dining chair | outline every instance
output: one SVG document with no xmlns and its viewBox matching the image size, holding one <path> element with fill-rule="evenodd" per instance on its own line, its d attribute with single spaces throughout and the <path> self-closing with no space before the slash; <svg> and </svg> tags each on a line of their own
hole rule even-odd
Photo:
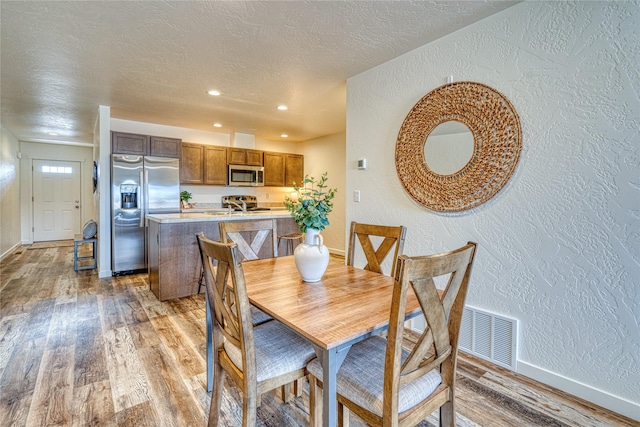
<svg viewBox="0 0 640 427">
<path fill-rule="evenodd" d="M 219 222 L 219 232 L 222 243 L 227 243 L 231 241 L 238 245 L 238 249 L 244 260 L 251 260 L 276 257 L 278 256 L 277 223 L 277 219 L 262 219 L 258 220 L 238 221 L 223 221 Z"/>
<path fill-rule="evenodd" d="M 254 326 L 251 317 L 251 311 L 241 262 L 237 244 L 212 241 L 203 236 L 198 236 L 199 244 L 205 256 L 205 282 L 207 290 L 207 304 L 211 306 L 213 317 L 214 383 L 208 422 L 208 426 L 218 426 L 220 422 L 219 416 L 226 375 L 232 380 L 242 393 L 243 426 L 256 426 L 258 399 L 260 394 L 288 384 L 306 375 L 305 367 L 315 355 L 312 345 L 306 340 L 279 322 L 273 321 Z M 214 263 L 218 263 L 214 271 Z"/>
<path fill-rule="evenodd" d="M 207 304 L 206 306 L 206 310 L 207 358 L 207 392 L 211 392 L 213 388 L 213 369 L 212 362 L 213 358 L 212 335 L 212 319 L 211 306 Z M 252 323 L 255 326 L 272 320 L 272 317 L 257 308 L 258 307 L 251 306 Z M 203 232 L 196 233 L 200 255 L 202 267 L 200 279 L 200 283 L 205 284 L 205 258 L 200 238 L 205 237 Z M 283 399 L 287 399 L 289 388 L 287 387 L 283 392 Z M 206 293 L 206 286 L 205 288 L 205 295 Z M 213 268 L 215 269 L 215 264 Z"/>
<path fill-rule="evenodd" d="M 386 338 L 375 335 L 352 346 L 337 374 L 338 425 L 348 425 L 348 413 L 353 413 L 372 426 L 400 426 L 415 425 L 440 408 L 440 426 L 455 426 L 455 376 L 457 360 L 458 338 L 464 305 L 477 244 L 470 241 L 467 245 L 452 251 L 435 255 L 410 257 L 403 255 L 399 257 L 397 273 L 390 310 L 388 333 Z M 418 299 L 426 322 L 426 327 L 417 340 L 405 340 L 405 317 L 407 298 L 411 290 Z M 307 367 L 310 378 L 310 408 L 312 425 L 317 425 L 320 408 L 319 388 L 322 380 L 322 367 L 317 359 L 311 361 Z M 448 275 L 448 282 L 443 292 L 437 290 L 434 278 Z"/>
<path fill-rule="evenodd" d="M 261 220 L 235 221 L 223 221 L 219 222 L 219 230 L 220 238 L 223 243 L 236 243 L 243 260 L 251 260 L 278 257 L 277 224 L 277 219 L 263 219 Z M 255 325 L 271 320 L 272 318 L 254 306 L 251 306 L 252 316 Z"/>
<path fill-rule="evenodd" d="M 386 257 L 393 251 L 393 255 L 392 266 L 390 276 L 394 278 L 396 269 L 398 256 L 402 254 L 406 233 L 406 227 L 402 226 L 389 226 L 351 222 L 347 261 L 347 265 L 354 266 L 356 247 L 358 242 L 366 258 L 367 265 L 363 269 L 383 274 L 381 266 Z M 376 245 L 373 243 L 381 238 L 382 240 Z"/>
</svg>

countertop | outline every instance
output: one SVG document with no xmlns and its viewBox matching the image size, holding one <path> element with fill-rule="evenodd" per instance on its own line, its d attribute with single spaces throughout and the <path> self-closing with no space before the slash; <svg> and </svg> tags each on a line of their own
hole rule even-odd
<svg viewBox="0 0 640 427">
<path fill-rule="evenodd" d="M 286 210 L 275 210 L 246 212 L 234 211 L 230 214 L 225 210 L 218 209 L 199 212 L 195 212 L 167 214 L 150 214 L 146 216 L 146 220 L 162 223 L 178 223 L 191 222 L 214 221 L 228 221 L 254 219 L 265 219 L 291 217 L 290 213 Z"/>
</svg>

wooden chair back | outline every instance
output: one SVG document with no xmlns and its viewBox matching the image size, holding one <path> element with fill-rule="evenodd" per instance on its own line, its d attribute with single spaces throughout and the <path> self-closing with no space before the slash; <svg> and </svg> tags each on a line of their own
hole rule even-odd
<svg viewBox="0 0 640 427">
<path fill-rule="evenodd" d="M 237 244 L 233 242 L 215 242 L 198 233 L 197 238 L 203 254 L 207 300 L 213 319 L 213 363 L 215 371 L 213 375 L 215 382 L 212 392 L 208 426 L 220 425 L 219 414 L 226 375 L 229 375 L 243 395 L 243 427 L 256 426 L 256 413 L 260 394 L 278 387 L 283 387 L 283 400 L 288 398 L 288 385 L 306 375 L 305 366 L 314 356 L 313 347 L 301 337 L 275 321 L 254 327 L 250 305 L 241 261 Z M 262 348 L 258 359 L 256 346 L 275 343 L 276 349 L 285 357 L 281 359 L 275 350 Z M 255 337 L 260 337 L 256 345 Z M 274 367 L 282 361 L 282 366 Z"/>
<path fill-rule="evenodd" d="M 441 406 L 441 425 L 455 425 L 454 393 L 455 373 L 457 360 L 458 338 L 464 305 L 477 244 L 470 242 L 463 247 L 443 254 L 416 257 L 400 256 L 392 303 L 388 333 L 385 366 L 384 412 L 383 417 L 388 423 L 383 425 L 397 425 L 398 420 L 392 423 L 393 418 L 399 416 L 397 407 L 399 387 L 435 369 L 440 371 L 442 382 L 427 401 L 423 401 L 421 407 L 412 409 L 409 414 L 404 414 L 401 424 L 414 425 Z M 408 340 L 403 342 L 405 330 L 404 326 L 407 297 L 410 287 L 420 302 L 427 326 L 410 350 L 408 357 L 402 362 L 402 348 L 404 343 L 406 349 Z M 448 282 L 441 296 L 435 285 L 434 278 L 448 275 Z"/>
<path fill-rule="evenodd" d="M 395 277 L 398 256 L 402 254 L 406 232 L 406 227 L 402 226 L 388 226 L 351 222 L 347 261 L 347 264 L 353 266 L 355 260 L 356 242 L 359 242 L 367 262 L 364 269 L 383 274 L 381 265 L 387 256 L 393 251 L 393 255 L 392 266 L 390 276 Z M 371 238 L 374 237 L 383 238 L 376 248 Z"/>
<path fill-rule="evenodd" d="M 198 235 L 199 244 L 203 251 L 207 301 L 210 306 L 213 319 L 213 337 L 214 357 L 240 388 L 244 392 L 249 385 L 257 382 L 257 370 L 255 364 L 255 353 L 251 312 L 237 244 L 232 242 L 226 243 L 212 241 L 203 236 Z M 242 351 L 244 366 L 238 367 L 221 351 L 225 340 Z"/>
<path fill-rule="evenodd" d="M 238 250 L 243 260 L 251 260 L 276 257 L 278 256 L 277 227 L 277 223 L 276 219 L 262 219 L 260 220 L 238 221 L 225 221 L 219 222 L 219 230 L 221 241 L 225 243 L 233 242 L 237 244 Z"/>
</svg>

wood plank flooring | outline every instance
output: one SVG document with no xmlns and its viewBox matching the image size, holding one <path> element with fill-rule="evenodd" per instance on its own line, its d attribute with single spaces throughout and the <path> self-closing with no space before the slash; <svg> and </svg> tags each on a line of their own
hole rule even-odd
<svg viewBox="0 0 640 427">
<path fill-rule="evenodd" d="M 146 274 L 99 279 L 95 270 L 73 271 L 73 247 L 61 246 L 40 249 L 24 247 L 0 263 L 0 426 L 204 426 L 210 397 L 206 392 L 205 327 L 204 299 L 202 295 L 160 303 L 150 291 Z M 458 371 L 458 426 L 638 426 L 638 423 L 462 353 Z M 306 389 L 304 395 L 285 404 L 274 392 L 263 395 L 258 412 L 260 426 L 304 426 L 308 424 L 308 394 Z M 240 393 L 228 383 L 221 410 L 226 425 L 233 427 L 240 425 Z M 437 425 L 437 415 L 433 415 L 420 426 Z"/>
</svg>

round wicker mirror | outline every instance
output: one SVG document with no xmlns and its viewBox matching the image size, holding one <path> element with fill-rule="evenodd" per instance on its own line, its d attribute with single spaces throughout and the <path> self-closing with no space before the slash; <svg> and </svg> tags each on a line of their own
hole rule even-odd
<svg viewBox="0 0 640 427">
<path fill-rule="evenodd" d="M 504 186 L 515 170 L 522 147 L 520 122 L 517 113 L 507 98 L 497 91 L 483 84 L 471 82 L 455 82 L 438 87 L 419 100 L 406 117 L 399 132 L 395 150 L 395 161 L 397 173 L 406 192 L 418 203 L 431 210 L 442 212 L 456 212 L 473 208 L 489 200 Z M 427 138 L 438 125 L 450 121 L 458 121 L 471 131 L 474 141 L 473 153 L 470 160 L 459 170 L 447 175 L 436 173 L 427 165 L 439 161 L 434 159 L 425 160 L 425 144 Z"/>
</svg>

